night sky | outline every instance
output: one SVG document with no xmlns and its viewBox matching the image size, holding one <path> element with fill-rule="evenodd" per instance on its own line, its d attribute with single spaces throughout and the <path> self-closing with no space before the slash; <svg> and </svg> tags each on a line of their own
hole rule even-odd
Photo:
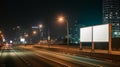
<svg viewBox="0 0 120 67">
<path fill-rule="evenodd" d="M 56 20 L 57 16 L 62 14 L 68 17 L 70 17 L 66 19 L 70 21 L 70 23 L 74 23 L 74 21 L 80 21 L 78 22 L 85 25 L 89 25 L 100 24 L 102 23 L 102 0 L 0 0 L 0 29 L 4 30 L 4 32 L 8 37 L 11 36 L 12 33 L 11 32 L 13 27 L 18 26 L 16 25 L 23 26 L 25 28 L 30 28 L 32 26 L 40 24 L 40 23 L 44 25 L 45 26 L 49 27 L 51 29 L 51 33 L 53 36 L 60 35 L 65 35 L 66 32 L 65 31 L 66 26 L 64 24 L 62 25 L 58 24 Z M 56 32 L 57 30 L 57 34 Z M 9 36 L 8 34 L 9 32 Z"/>
</svg>

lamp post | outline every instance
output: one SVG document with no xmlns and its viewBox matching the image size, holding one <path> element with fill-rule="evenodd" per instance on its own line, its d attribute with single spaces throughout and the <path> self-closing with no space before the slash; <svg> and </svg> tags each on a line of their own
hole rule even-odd
<svg viewBox="0 0 120 67">
<path fill-rule="evenodd" d="M 67 46 L 69 46 L 69 25 L 68 20 L 67 20 L 62 16 L 58 18 L 58 21 L 61 22 L 66 22 L 67 28 Z"/>
<path fill-rule="evenodd" d="M 34 37 L 36 36 L 37 32 L 36 30 L 33 30 L 31 36 L 30 40 L 31 44 L 35 43 L 36 39 Z"/>
<path fill-rule="evenodd" d="M 39 24 L 39 29 L 41 34 L 40 37 L 42 36 L 42 41 L 43 39 L 43 33 L 41 29 L 42 27 L 43 29 L 43 25 L 41 24 Z"/>
<path fill-rule="evenodd" d="M 51 40 L 49 27 L 48 26 L 44 26 L 45 27 L 44 28 L 48 28 L 47 31 L 47 36 L 48 34 L 47 39 L 49 42 Z M 40 33 L 41 31 L 42 40 L 44 40 L 44 34 L 43 30 L 40 29 L 43 28 L 43 26 L 41 23 L 39 26 Z M 35 33 L 35 32 L 34 31 L 34 33 Z"/>
</svg>

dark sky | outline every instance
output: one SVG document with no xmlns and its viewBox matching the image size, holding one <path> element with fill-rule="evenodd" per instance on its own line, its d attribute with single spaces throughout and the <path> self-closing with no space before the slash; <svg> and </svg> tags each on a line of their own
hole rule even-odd
<svg viewBox="0 0 120 67">
<path fill-rule="evenodd" d="M 70 18 L 67 20 L 71 20 L 70 24 L 77 20 L 78 21 L 82 24 L 89 25 L 98 24 L 102 23 L 102 0 L 0 0 L 0 28 L 5 30 L 6 33 L 10 33 L 11 29 L 16 26 L 18 25 L 21 26 L 25 26 L 23 27 L 27 28 L 33 25 L 38 25 L 36 24 L 42 23 L 47 26 L 49 26 L 52 30 L 53 28 L 52 32 L 53 31 L 59 30 L 63 32 L 60 33 L 66 34 L 65 33 L 65 31 L 63 31 L 65 29 L 65 25 L 61 26 L 56 24 L 56 18 L 59 14 L 63 14 Z M 56 34 L 58 35 L 57 32 Z M 7 31 L 9 32 L 6 32 Z"/>
</svg>

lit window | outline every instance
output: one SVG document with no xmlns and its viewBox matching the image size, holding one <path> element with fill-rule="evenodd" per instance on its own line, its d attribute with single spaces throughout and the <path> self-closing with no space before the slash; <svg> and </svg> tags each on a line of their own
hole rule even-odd
<svg viewBox="0 0 120 67">
<path fill-rule="evenodd" d="M 110 14 L 113 14 L 111 11 Z"/>
<path fill-rule="evenodd" d="M 112 16 L 112 14 L 109 15 Z"/>
<path fill-rule="evenodd" d="M 110 7 L 113 8 L 112 4 Z"/>
<path fill-rule="evenodd" d="M 107 19 L 108 19 L 108 17 L 104 17 Z"/>
<path fill-rule="evenodd" d="M 120 17 L 117 17 L 117 19 L 120 19 Z"/>
<path fill-rule="evenodd" d="M 120 31 L 119 34 L 120 36 Z"/>
<path fill-rule="evenodd" d="M 76 44 L 78 44 L 77 40 L 75 43 Z"/>
<path fill-rule="evenodd" d="M 111 16 L 110 19 L 112 18 Z"/>
<path fill-rule="evenodd" d="M 119 23 L 117 23 L 117 26 L 119 26 Z"/>
<path fill-rule="evenodd" d="M 114 31 L 114 35 L 117 35 L 119 33 L 115 32 Z"/>
<path fill-rule="evenodd" d="M 108 16 L 108 14 L 104 15 L 107 16 Z"/>
<path fill-rule="evenodd" d="M 116 24 L 113 23 L 112 25 L 114 26 Z"/>
</svg>

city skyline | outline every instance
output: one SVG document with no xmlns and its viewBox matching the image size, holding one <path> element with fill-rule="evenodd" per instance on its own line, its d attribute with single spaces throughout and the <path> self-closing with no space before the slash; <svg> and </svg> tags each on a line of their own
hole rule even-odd
<svg viewBox="0 0 120 67">
<path fill-rule="evenodd" d="M 41 1 L 36 0 L 32 1 L 33 0 L 26 1 L 22 0 L 18 1 L 20 0 L 14 1 L 16 0 L 10 0 L 12 1 L 6 0 L 8 1 L 1 1 L 1 22 L 0 28 L 3 28 L 8 36 L 10 36 L 12 35 L 11 31 L 13 30 L 11 29 L 17 26 L 20 26 L 26 29 L 27 28 L 31 28 L 31 26 L 37 25 L 41 23 L 45 26 L 47 26 L 51 29 L 51 33 L 53 34 L 56 33 L 54 36 L 56 36 L 61 35 L 59 36 L 65 35 L 66 31 L 63 29 L 66 29 L 65 24 L 61 24 L 57 23 L 56 19 L 58 15 L 62 14 L 68 17 L 70 17 L 66 19 L 69 20 L 69 23 L 73 23 L 77 21 L 82 24 L 87 25 L 93 25 L 102 23 L 102 0 L 95 0 L 91 1 L 85 0 L 79 0 L 81 1 L 75 0 L 68 1 L 60 0 L 62 1 L 56 0 L 51 1 L 47 0 Z M 56 32 L 57 30 L 57 33 Z M 10 34 L 7 34 L 8 33 Z"/>
<path fill-rule="evenodd" d="M 0 67 L 120 67 L 120 13 L 120 0 L 0 0 L 0 54 Z"/>
</svg>

